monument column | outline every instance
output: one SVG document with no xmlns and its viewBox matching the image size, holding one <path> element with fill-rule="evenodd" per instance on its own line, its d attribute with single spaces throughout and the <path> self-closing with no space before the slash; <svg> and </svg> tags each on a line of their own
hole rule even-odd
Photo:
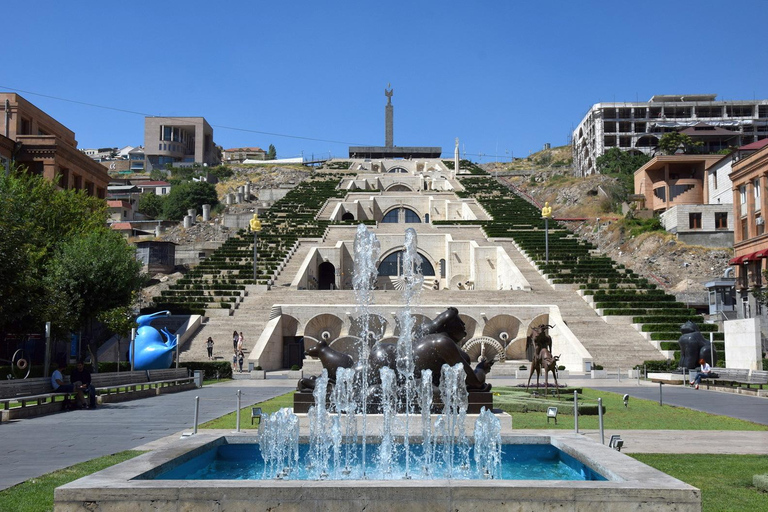
<svg viewBox="0 0 768 512">
<path fill-rule="evenodd" d="M 459 172 L 460 161 L 459 154 L 459 140 L 458 136 L 455 140 L 454 163 L 454 178 Z"/>
<path fill-rule="evenodd" d="M 391 89 L 391 84 L 388 84 L 389 89 L 385 88 L 385 95 L 387 98 L 387 104 L 385 108 L 385 147 L 389 148 L 393 148 L 393 105 L 391 104 L 391 100 L 393 93 L 393 89 Z"/>
</svg>

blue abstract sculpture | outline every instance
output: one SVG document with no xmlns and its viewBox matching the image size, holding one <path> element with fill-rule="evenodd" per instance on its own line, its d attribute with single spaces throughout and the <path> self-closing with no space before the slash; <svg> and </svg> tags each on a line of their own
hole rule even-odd
<svg viewBox="0 0 768 512">
<path fill-rule="evenodd" d="M 161 331 L 165 336 L 166 340 L 161 339 L 160 331 L 149 325 L 156 316 L 162 315 L 169 316 L 170 311 L 163 311 L 137 317 L 138 330 L 134 343 L 135 344 L 132 356 L 134 370 L 168 369 L 173 361 L 173 356 L 178 340 L 165 328 Z"/>
</svg>

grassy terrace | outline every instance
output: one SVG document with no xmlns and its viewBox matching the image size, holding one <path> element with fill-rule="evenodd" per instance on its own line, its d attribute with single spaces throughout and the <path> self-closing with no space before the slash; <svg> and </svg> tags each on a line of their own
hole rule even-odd
<svg viewBox="0 0 768 512">
<path fill-rule="evenodd" d="M 169 310 L 177 314 L 204 314 L 206 309 L 219 308 L 236 308 L 247 284 L 254 284 L 253 273 L 253 235 L 242 229 L 236 236 L 229 239 L 207 259 L 197 266 L 170 288 L 154 299 L 154 305 L 143 312 Z M 261 217 L 262 229 L 258 236 L 258 284 L 268 284 L 299 238 L 314 238 L 322 236 L 330 222 L 316 220 L 316 216 L 327 199 L 342 196 L 346 193 L 336 189 L 340 177 L 330 173 L 316 173 L 312 179 L 303 182 L 272 206 L 268 212 Z"/>
<path fill-rule="evenodd" d="M 650 333 L 652 340 L 659 341 L 662 350 L 676 350 L 680 324 L 688 320 L 695 321 L 706 338 L 710 331 L 716 331 L 716 326 L 704 323 L 703 318 L 649 281 L 607 257 L 597 254 L 591 244 L 580 240 L 566 228 L 556 221 L 549 222 L 549 263 L 545 258 L 545 223 L 538 209 L 492 178 L 472 176 L 459 178 L 466 191 L 458 194 L 463 197 L 474 197 L 492 215 L 493 220 L 481 222 L 488 237 L 513 239 L 536 263 L 541 272 L 555 284 L 574 284 L 587 295 L 592 295 L 598 309 L 602 309 L 604 315 L 632 316 L 632 323 L 643 324 L 642 331 Z M 723 333 L 715 332 L 716 347 L 722 352 Z M 447 225 L 453 222 L 440 222 Z"/>
</svg>

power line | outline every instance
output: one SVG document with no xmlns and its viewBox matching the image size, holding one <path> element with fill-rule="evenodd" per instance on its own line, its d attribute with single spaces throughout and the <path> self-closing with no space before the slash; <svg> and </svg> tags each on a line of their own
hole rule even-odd
<svg viewBox="0 0 768 512">
<path fill-rule="evenodd" d="M 86 102 L 28 91 L 6 86 L 0 84 L 0 89 L 23 93 L 55 100 L 108 110 L 137 115 L 144 117 L 164 117 L 170 119 L 184 120 L 184 117 L 170 116 L 162 116 L 136 111 Z M 355 142 L 340 141 L 302 136 L 283 134 L 252 129 L 234 127 L 211 124 L 212 127 L 229 130 L 294 139 L 339 144 L 364 146 L 367 144 Z"/>
</svg>

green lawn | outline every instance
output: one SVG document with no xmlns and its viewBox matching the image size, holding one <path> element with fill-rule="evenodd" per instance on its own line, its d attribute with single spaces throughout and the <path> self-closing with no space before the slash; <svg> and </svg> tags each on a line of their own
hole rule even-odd
<svg viewBox="0 0 768 512">
<path fill-rule="evenodd" d="M 585 388 L 580 396 L 580 403 L 595 404 L 600 397 L 606 410 L 604 417 L 604 427 L 608 430 L 622 429 L 659 430 L 768 430 L 768 426 L 723 416 L 719 416 L 670 405 L 659 406 L 657 402 L 631 397 L 627 409 L 623 404 L 623 395 L 619 394 Z M 572 413 L 558 414 L 558 426 L 551 419 L 548 425 L 545 412 L 531 412 L 527 413 L 511 412 L 513 429 L 537 429 L 554 428 L 568 430 L 573 430 L 574 422 Z M 508 401 L 513 399 L 510 394 L 518 395 L 519 388 L 493 388 L 499 395 L 494 397 L 494 406 L 503 409 L 512 409 Z M 579 416 L 579 429 L 599 429 L 597 414 L 589 416 Z M 561 394 L 561 403 L 570 405 L 572 401 L 572 392 Z M 553 399 L 552 406 L 558 406 L 557 399 Z M 631 388 L 627 391 L 631 396 Z"/>
<path fill-rule="evenodd" d="M 752 486 L 752 475 L 768 473 L 768 457 L 760 455 L 721 455 L 713 456 L 704 454 L 629 454 L 634 458 L 702 490 L 702 512 L 754 512 L 768 510 L 768 494 Z"/>
<path fill-rule="evenodd" d="M 95 459 L 44 475 L 38 478 L 31 479 L 8 489 L 0 491 L 0 509 L 4 512 L 48 512 L 53 510 L 53 500 L 55 488 L 80 478 L 91 474 L 144 453 L 140 451 L 124 451 L 115 454 Z"/>
<path fill-rule="evenodd" d="M 258 404 L 262 409 L 262 414 L 270 414 L 275 412 L 284 407 L 293 408 L 293 396 L 295 392 L 293 391 Z M 236 412 L 233 412 L 201 424 L 199 428 L 210 429 L 236 429 Z M 241 429 L 252 428 L 256 428 L 256 423 L 251 427 L 251 405 L 241 409 Z"/>
</svg>

